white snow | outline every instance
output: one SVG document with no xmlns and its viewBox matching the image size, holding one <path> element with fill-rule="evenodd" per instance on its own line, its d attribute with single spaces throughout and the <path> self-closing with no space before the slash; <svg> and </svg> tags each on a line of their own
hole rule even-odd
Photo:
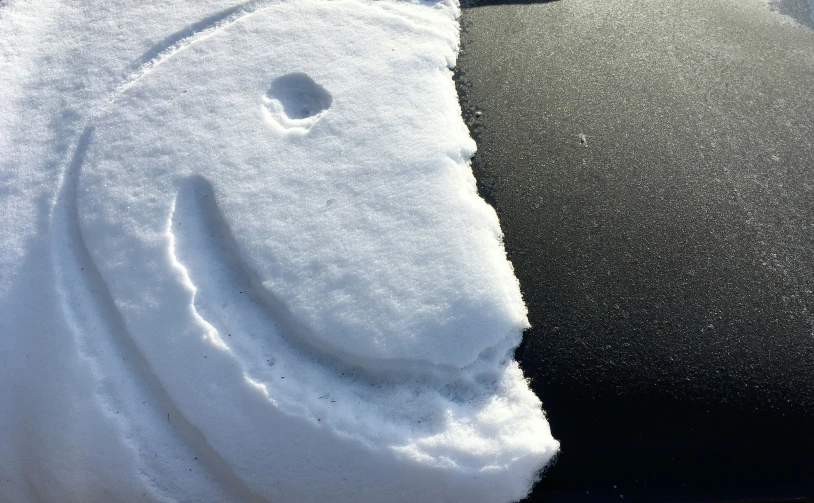
<svg viewBox="0 0 814 503">
<path fill-rule="evenodd" d="M 475 148 L 461 117 L 451 73 L 458 50 L 458 5 L 451 0 L 259 0 L 242 3 L 217 0 L 72 3 L 12 0 L 0 4 L 0 251 L 0 501 L 372 501 L 512 501 L 523 498 L 557 449 L 539 402 L 511 356 L 528 324 L 519 286 L 503 248 L 497 215 L 477 194 L 469 162 Z"/>
</svg>

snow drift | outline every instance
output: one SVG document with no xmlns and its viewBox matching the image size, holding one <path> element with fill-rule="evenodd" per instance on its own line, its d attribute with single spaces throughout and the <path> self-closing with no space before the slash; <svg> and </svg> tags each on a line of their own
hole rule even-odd
<svg viewBox="0 0 814 503">
<path fill-rule="evenodd" d="M 62 349 L 10 343 L 1 358 L 27 369 L 33 355 L 70 362 L 47 378 L 36 376 L 25 389 L 14 379 L 3 379 L 6 422 L 8 477 L 0 499 L 77 501 L 144 500 L 193 501 L 507 501 L 523 498 L 557 448 L 540 406 L 511 355 L 528 323 L 518 284 L 503 249 L 497 215 L 478 195 L 468 161 L 476 148 L 462 120 L 451 76 L 458 45 L 457 5 L 449 1 L 254 1 L 196 15 L 138 56 L 125 49 L 86 62 L 120 78 L 103 77 L 87 85 L 102 92 L 73 91 L 67 130 L 75 131 L 53 185 L 43 185 L 45 220 L 27 252 L 50 266 L 22 291 L 41 308 L 13 309 L 6 299 L 0 321 L 19 338 L 28 338 L 34 319 L 52 317 L 46 336 L 60 338 Z M 79 415 L 99 427 L 70 440 L 75 448 L 66 454 L 39 447 L 21 457 L 19 445 L 32 435 L 70 435 Z M 82 414 L 52 416 L 54 405 L 22 397 L 33 388 L 54 389 L 54 381 L 76 384 L 70 409 Z M 86 479 L 92 451 L 108 469 L 91 482 Z M 7 142 L 27 127 L 22 116 L 2 130 Z M 16 83 L 19 93 L 54 95 L 60 90 L 41 83 L 36 92 L 24 89 L 22 76 Z M 25 170 L 27 157 L 5 161 L 2 170 Z M 6 180 L 7 189 L 31 190 L 23 177 Z M 28 413 L 40 429 L 19 422 Z M 64 50 L 62 64 L 70 69 L 70 51 Z M 18 262 L 16 274 L 35 274 Z M 107 36 L 124 28 L 106 26 Z"/>
</svg>

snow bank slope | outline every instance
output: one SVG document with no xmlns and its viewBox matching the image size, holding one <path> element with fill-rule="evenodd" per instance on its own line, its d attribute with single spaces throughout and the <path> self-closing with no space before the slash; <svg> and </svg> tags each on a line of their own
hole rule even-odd
<svg viewBox="0 0 814 503">
<path fill-rule="evenodd" d="M 508 501 L 522 498 L 557 448 L 539 404 L 510 355 L 527 323 L 517 281 L 503 251 L 497 217 L 476 192 L 468 161 L 475 148 L 462 121 L 450 72 L 457 52 L 457 7 L 449 2 L 299 1 L 258 1 L 216 12 L 163 40 L 130 66 L 130 74 L 84 114 L 87 124 L 64 171 L 51 218 L 51 250 L 56 298 L 84 366 L 97 382 L 93 405 L 120 427 L 127 452 L 114 463 L 136 463 L 147 497 L 178 501 Z"/>
</svg>

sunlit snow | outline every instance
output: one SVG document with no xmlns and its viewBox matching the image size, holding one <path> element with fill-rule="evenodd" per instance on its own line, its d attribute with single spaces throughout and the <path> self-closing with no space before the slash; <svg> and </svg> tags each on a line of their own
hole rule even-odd
<svg viewBox="0 0 814 503">
<path fill-rule="evenodd" d="M 528 322 L 518 283 L 504 252 L 497 214 L 478 196 L 469 163 L 475 147 L 462 118 L 450 72 L 458 52 L 458 6 L 452 1 L 345 0 L 156 2 L 11 2 L 0 3 L 0 197 L 2 250 L 0 264 L 0 501 L 376 501 L 513 501 L 523 498 L 557 449 L 542 409 L 511 356 Z"/>
</svg>

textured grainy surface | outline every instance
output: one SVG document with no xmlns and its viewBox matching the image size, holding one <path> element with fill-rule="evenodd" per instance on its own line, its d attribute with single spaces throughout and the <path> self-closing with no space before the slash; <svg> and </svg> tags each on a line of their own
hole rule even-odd
<svg viewBox="0 0 814 503">
<path fill-rule="evenodd" d="M 771 8 L 783 14 L 792 18 L 797 22 L 814 28 L 814 0 L 768 0 L 768 3 Z"/>
<path fill-rule="evenodd" d="M 528 323 L 519 285 L 503 249 L 497 215 L 478 195 L 468 160 L 476 147 L 461 116 L 450 67 L 458 54 L 458 0 L 156 0 L 38 1 L 10 0 L 0 12 L 0 503 L 226 502 L 513 502 L 525 496 L 557 449 L 539 402 L 511 355 Z M 352 349 L 365 324 L 397 315 L 404 317 L 355 348 L 363 351 L 391 348 L 396 336 L 418 353 L 363 355 Z M 386 286 L 375 279 L 395 274 Z"/>
<path fill-rule="evenodd" d="M 463 105 L 479 146 L 474 166 L 481 191 L 498 209 L 509 255 L 521 282 L 532 325 L 517 355 L 547 410 L 554 435 L 563 442 L 560 456 L 531 496 L 532 501 L 565 499 L 702 500 L 800 496 L 814 494 L 814 240 L 814 31 L 784 22 L 756 2 L 706 1 L 658 2 L 569 0 L 549 3 L 483 6 L 466 10 L 458 77 Z"/>
</svg>

